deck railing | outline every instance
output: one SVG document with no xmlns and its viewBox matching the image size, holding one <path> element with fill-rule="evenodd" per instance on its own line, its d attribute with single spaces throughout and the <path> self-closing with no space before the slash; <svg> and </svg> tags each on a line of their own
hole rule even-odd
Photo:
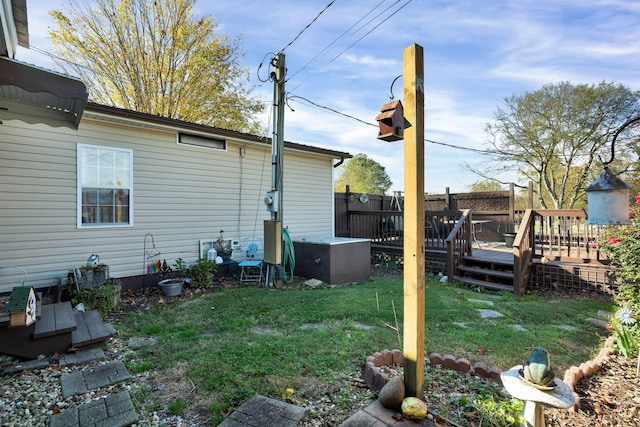
<svg viewBox="0 0 640 427">
<path fill-rule="evenodd" d="M 465 210 L 459 213 L 455 225 L 445 240 L 447 251 L 447 273 L 450 282 L 454 280 L 457 267 L 461 264 L 463 256 L 471 253 L 473 240 L 472 230 L 471 215 L 469 210 Z"/>
<path fill-rule="evenodd" d="M 586 225 L 586 213 L 578 209 L 529 209 L 525 212 L 513 245 L 514 259 L 514 290 L 518 295 L 525 290 L 533 263 L 543 260 L 571 263 L 585 263 L 599 265 L 608 265 L 608 257 L 599 250 L 600 235 L 604 230 L 599 226 Z"/>
<path fill-rule="evenodd" d="M 402 211 L 355 211 L 349 212 L 349 237 L 371 239 L 373 248 L 392 248 L 396 247 L 401 251 L 403 246 L 403 234 L 404 228 Z M 463 215 L 467 218 L 470 214 L 470 210 L 460 211 L 456 210 L 440 211 L 434 211 L 426 210 L 425 215 L 425 249 L 446 251 L 448 237 Z M 465 223 L 465 228 L 461 235 L 464 239 L 471 234 L 471 222 Z"/>
</svg>

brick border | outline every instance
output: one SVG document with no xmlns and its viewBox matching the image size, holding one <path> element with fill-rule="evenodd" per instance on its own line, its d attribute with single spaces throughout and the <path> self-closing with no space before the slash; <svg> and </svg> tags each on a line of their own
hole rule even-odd
<svg viewBox="0 0 640 427">
<path fill-rule="evenodd" d="M 392 350 L 383 350 L 367 357 L 363 369 L 363 377 L 368 387 L 375 392 L 379 392 L 389 379 L 387 374 L 381 372 L 380 366 L 396 365 L 401 366 L 403 363 L 403 354 L 401 350 L 397 349 Z M 437 353 L 431 353 L 429 354 L 425 351 L 423 356 L 428 357 L 432 366 L 441 366 L 444 368 L 464 373 L 471 372 L 490 381 L 494 381 L 501 383 L 500 375 L 503 371 L 499 368 L 494 366 L 489 366 L 484 363 L 480 362 L 472 364 L 469 360 L 462 358 L 458 358 L 449 354 L 442 356 Z"/>
<path fill-rule="evenodd" d="M 572 366 L 565 371 L 563 380 L 572 390 L 576 403 L 569 410 L 576 412 L 581 409 L 580 398 L 574 388 L 580 380 L 593 374 L 598 371 L 611 360 L 611 355 L 617 353 L 614 347 L 615 337 L 612 335 L 607 338 L 597 357 L 592 360 L 587 361 L 578 366 Z M 403 366 L 403 352 L 397 348 L 392 350 L 383 350 L 367 357 L 363 369 L 363 377 L 368 387 L 375 392 L 379 392 L 389 379 L 387 374 L 381 372 L 380 367 L 392 365 Z M 432 366 L 437 366 L 463 373 L 471 372 L 490 381 L 495 381 L 501 384 L 501 369 L 495 366 L 489 366 L 481 362 L 472 363 L 468 360 L 448 354 L 444 356 L 434 352 L 429 354 L 425 351 L 424 356 L 428 357 Z"/>
<path fill-rule="evenodd" d="M 568 409 L 576 413 L 581 407 L 579 395 L 575 392 L 575 387 L 580 380 L 593 374 L 601 369 L 611 359 L 611 355 L 617 353 L 614 348 L 615 336 L 612 335 L 607 338 L 603 347 L 596 358 L 585 362 L 578 366 L 572 366 L 565 371 L 563 381 L 572 389 L 576 404 Z"/>
</svg>

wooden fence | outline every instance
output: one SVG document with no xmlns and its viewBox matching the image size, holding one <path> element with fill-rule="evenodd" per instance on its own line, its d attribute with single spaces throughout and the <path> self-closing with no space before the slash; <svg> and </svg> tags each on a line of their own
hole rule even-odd
<svg viewBox="0 0 640 427">
<path fill-rule="evenodd" d="M 392 195 L 365 195 L 348 191 L 344 193 L 334 193 L 335 209 L 335 234 L 339 237 L 357 237 L 370 238 L 374 241 L 393 241 L 397 240 L 402 229 L 403 198 L 401 193 L 397 192 Z M 482 222 L 477 228 L 482 240 L 491 241 L 504 241 L 504 233 L 511 233 L 515 231 L 514 210 L 514 188 L 512 184 L 509 190 L 493 192 L 451 193 L 447 189 L 444 194 L 425 194 L 425 208 L 427 212 L 452 211 L 462 211 L 468 209 L 473 213 L 473 220 Z M 427 216 L 426 221 L 428 226 L 429 220 Z"/>
</svg>

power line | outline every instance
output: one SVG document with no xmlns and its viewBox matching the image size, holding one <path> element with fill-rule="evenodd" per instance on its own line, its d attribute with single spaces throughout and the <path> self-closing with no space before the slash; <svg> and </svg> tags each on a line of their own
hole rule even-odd
<svg viewBox="0 0 640 427">
<path fill-rule="evenodd" d="M 284 52 L 284 50 L 293 44 L 311 25 L 313 25 L 320 16 L 336 1 L 334 0 L 333 0 L 323 8 L 312 21 L 303 28 L 294 39 L 289 42 L 284 48 L 280 50 L 280 53 Z"/>
<path fill-rule="evenodd" d="M 375 127 L 378 127 L 378 125 L 365 121 L 354 116 L 352 116 L 329 107 L 321 105 L 301 96 L 293 95 L 295 96 L 288 96 L 287 99 L 290 100 L 300 99 L 305 101 L 311 105 L 320 109 L 324 109 L 347 118 L 354 120 L 367 125 Z"/>
<path fill-rule="evenodd" d="M 329 107 L 319 104 L 301 96 L 295 95 L 291 96 L 287 96 L 287 100 L 293 100 L 300 99 L 304 101 L 317 108 L 326 110 L 349 119 L 354 120 L 366 125 L 378 128 L 378 125 L 361 119 L 351 115 L 342 112 L 333 108 Z M 458 146 L 429 139 L 425 138 L 424 137 L 424 141 L 437 145 L 463 150 L 485 154 L 495 154 L 495 152 L 467 147 Z"/>
<path fill-rule="evenodd" d="M 328 66 L 330 64 L 362 40 L 372 32 L 381 26 L 385 22 L 405 7 L 413 0 L 408 0 L 405 4 L 401 6 L 379 23 L 357 40 L 329 61 L 327 64 Z M 378 17 L 388 10 L 401 0 L 398 0 L 374 18 L 374 19 Z"/>
<path fill-rule="evenodd" d="M 376 9 L 383 3 L 387 0 L 381 0 L 381 1 L 360 18 L 346 30 L 325 47 L 318 53 L 312 58 L 308 61 L 299 69 L 292 74 L 289 78 L 290 79 L 292 78 L 300 72 L 304 70 L 320 56 L 331 48 L 338 41 L 347 34 L 357 25 L 361 22 Z"/>
</svg>

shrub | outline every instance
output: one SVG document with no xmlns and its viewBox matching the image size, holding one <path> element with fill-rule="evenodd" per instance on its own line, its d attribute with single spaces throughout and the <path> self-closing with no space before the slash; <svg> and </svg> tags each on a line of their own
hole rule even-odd
<svg viewBox="0 0 640 427">
<path fill-rule="evenodd" d="M 609 253 L 611 264 L 615 269 L 613 273 L 614 279 L 618 285 L 618 290 L 615 301 L 622 307 L 614 317 L 611 323 L 616 339 L 616 346 L 619 352 L 625 356 L 630 357 L 638 351 L 640 339 L 640 328 L 636 321 L 636 316 L 640 311 L 640 194 L 638 194 L 629 214 L 631 224 L 627 226 L 621 226 L 609 227 L 604 234 L 603 250 Z"/>
<path fill-rule="evenodd" d="M 191 266 L 189 270 L 189 276 L 191 279 L 191 285 L 197 287 L 203 287 L 212 283 L 212 279 L 213 275 L 217 270 L 217 265 L 214 260 L 203 259 L 199 259 L 196 263 Z"/>
<path fill-rule="evenodd" d="M 628 308 L 634 313 L 640 313 L 640 199 L 640 194 L 636 197 L 635 206 L 630 209 L 630 219 L 631 225 L 627 226 L 621 226 L 609 227 L 604 234 L 603 250 L 610 254 L 611 265 L 615 267 L 614 277 L 619 286 L 617 296 L 617 301 L 620 306 Z"/>
</svg>

